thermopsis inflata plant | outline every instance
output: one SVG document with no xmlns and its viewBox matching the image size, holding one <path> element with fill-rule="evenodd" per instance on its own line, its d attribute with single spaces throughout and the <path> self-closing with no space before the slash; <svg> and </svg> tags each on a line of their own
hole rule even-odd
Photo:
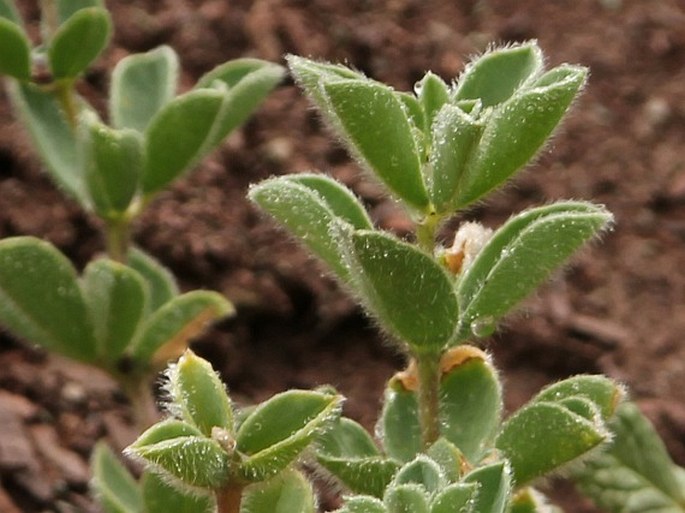
<svg viewBox="0 0 685 513">
<path fill-rule="evenodd" d="M 145 467 L 139 480 L 103 442 L 92 453 L 93 490 L 106 513 L 313 513 L 318 506 L 307 468 L 336 481 L 346 494 L 338 513 L 520 513 L 557 511 L 533 485 L 542 477 L 565 469 L 588 495 L 612 512 L 685 512 L 685 472 L 673 464 L 650 424 L 624 396 L 623 387 L 602 375 L 581 375 L 550 385 L 504 420 L 501 382 L 490 356 L 475 344 L 495 330 L 499 321 L 581 246 L 611 224 L 611 216 L 603 207 L 582 201 L 563 201 L 525 210 L 492 231 L 474 222 L 461 224 L 452 243 L 444 247 L 438 232 L 443 223 L 501 186 L 539 152 L 585 83 L 587 71 L 567 64 L 545 71 L 541 51 L 534 42 L 492 50 L 472 62 L 453 85 L 428 72 L 412 94 L 396 91 L 349 68 L 290 56 L 291 73 L 365 169 L 377 178 L 415 221 L 415 236 L 407 241 L 374 227 L 363 205 L 346 187 L 320 174 L 303 174 L 270 179 L 252 187 L 249 197 L 297 236 L 360 302 L 407 358 L 409 366 L 388 380 L 375 438 L 355 421 L 341 416 L 342 398 L 333 388 L 285 391 L 255 406 L 236 407 L 212 366 L 187 348 L 188 341 L 208 323 L 232 313 L 232 305 L 219 294 L 203 290 L 181 294 L 172 275 L 155 260 L 130 244 L 130 225 L 155 195 L 204 157 L 249 116 L 284 76 L 281 66 L 253 59 L 229 61 L 203 76 L 191 90 L 177 94 L 178 58 L 168 46 L 123 58 L 112 72 L 107 122 L 76 90 L 77 81 L 106 47 L 111 36 L 111 17 L 100 0 L 57 0 L 43 2 L 42 43 L 34 48 L 12 0 L 0 0 L 0 72 L 6 76 L 10 99 L 52 178 L 69 196 L 102 221 L 108 256 L 91 261 L 81 273 L 54 246 L 28 236 L 0 241 L 0 321 L 13 335 L 110 372 L 130 395 L 145 431 L 124 452 Z M 165 373 L 166 419 L 155 423 L 147 416 L 150 376 L 178 357 Z"/>
<path fill-rule="evenodd" d="M 0 241 L 0 320 L 12 333 L 52 351 L 105 369 L 120 382 L 135 406 L 141 428 L 153 423 L 154 404 L 148 388 L 151 377 L 183 352 L 189 339 L 199 334 L 209 322 L 231 315 L 234 307 L 216 292 L 196 291 L 180 294 L 174 277 L 150 256 L 130 245 L 130 228 L 133 221 L 158 192 L 189 170 L 247 118 L 283 77 L 283 67 L 255 59 L 238 59 L 222 64 L 202 77 L 191 90 L 178 95 L 179 61 L 173 49 L 164 46 L 120 59 L 111 75 L 107 123 L 77 91 L 75 85 L 106 47 L 112 35 L 110 16 L 101 0 L 59 0 L 42 2 L 41 45 L 33 47 L 13 1 L 0 0 L 0 73 L 6 74 L 9 96 L 49 174 L 61 190 L 102 221 L 108 255 L 89 263 L 81 277 L 57 248 L 29 236 Z"/>
</svg>

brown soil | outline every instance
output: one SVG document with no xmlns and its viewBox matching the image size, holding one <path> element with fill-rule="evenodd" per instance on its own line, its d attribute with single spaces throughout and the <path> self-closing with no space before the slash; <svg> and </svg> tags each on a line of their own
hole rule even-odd
<svg viewBox="0 0 685 513">
<path fill-rule="evenodd" d="M 181 54 L 185 86 L 219 62 L 244 55 L 278 60 L 287 52 L 348 63 L 399 89 L 410 89 L 428 68 L 449 79 L 458 74 L 468 56 L 482 51 L 487 43 L 538 39 L 551 63 L 583 63 L 592 69 L 591 84 L 560 132 L 538 162 L 495 198 L 471 210 L 466 217 L 495 227 L 516 210 L 561 198 L 583 198 L 606 204 L 618 219 L 615 230 L 583 252 L 487 343 L 504 375 L 510 410 L 548 382 L 579 372 L 603 372 L 624 382 L 662 434 L 675 461 L 685 465 L 685 273 L 685 4 L 680 0 L 518 0 L 461 1 L 417 0 L 255 0 L 111 1 L 117 32 L 113 47 L 86 80 L 82 91 L 101 105 L 110 65 L 127 53 L 169 43 Z M 136 228 L 135 241 L 173 269 L 185 289 L 204 287 L 222 291 L 238 305 L 238 318 L 220 325 L 194 346 L 220 370 L 237 401 L 251 402 L 287 388 L 333 384 L 347 396 L 346 413 L 372 427 L 384 382 L 402 363 L 353 304 L 306 254 L 243 199 L 248 185 L 271 175 L 316 169 L 328 172 L 353 188 L 369 206 L 378 224 L 402 233 L 407 224 L 396 208 L 361 178 L 357 167 L 328 135 L 297 89 L 287 84 L 270 97 L 259 114 L 198 169 L 156 200 Z M 87 456 L 94 441 L 105 436 L 119 448 L 131 439 L 124 399 L 107 378 L 3 336 L 0 342 L 0 512 L 97 511 L 87 497 Z M 97 223 L 60 195 L 41 171 L 3 97 L 0 103 L 0 237 L 28 234 L 50 239 L 80 266 L 102 249 Z M 562 483 L 554 496 L 576 513 L 597 511 Z M 26 0 L 21 7 L 35 20 L 35 4 Z"/>
</svg>

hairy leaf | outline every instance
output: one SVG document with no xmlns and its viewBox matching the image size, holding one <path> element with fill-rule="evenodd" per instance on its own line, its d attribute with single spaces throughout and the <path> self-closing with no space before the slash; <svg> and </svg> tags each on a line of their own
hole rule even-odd
<svg viewBox="0 0 685 513">
<path fill-rule="evenodd" d="M 531 42 L 506 48 L 496 49 L 487 53 L 470 63 L 458 81 L 454 97 L 455 100 L 474 99 L 480 99 L 486 107 L 498 104 L 508 99 L 520 88 L 522 84 L 541 71 L 543 64 L 543 57 L 541 51 L 535 42 Z"/>
<path fill-rule="evenodd" d="M 89 264 L 84 271 L 83 280 L 84 291 L 91 317 L 94 323 L 99 355 L 107 365 L 113 365 L 131 342 L 148 308 L 148 288 L 142 277 L 135 271 L 119 263 L 105 259 L 100 259 Z"/>
<path fill-rule="evenodd" d="M 302 474 L 294 470 L 286 470 L 265 482 L 251 485 L 246 490 L 240 509 L 241 513 L 315 513 L 316 509 L 315 497 L 311 485 Z"/>
<path fill-rule="evenodd" d="M 90 7 L 84 9 L 80 9 L 61 25 L 54 34 L 48 46 L 48 57 L 53 75 L 56 79 L 73 78 L 81 74 L 100 54 L 106 47 L 109 42 L 112 29 L 110 16 L 107 10 L 97 7 Z"/>
<path fill-rule="evenodd" d="M 608 450 L 589 460 L 586 465 L 573 473 L 573 477 L 583 493 L 593 499 L 599 507 L 612 513 L 642 513 L 646 511 L 662 513 L 685 513 L 685 482 L 678 480 L 678 473 L 682 475 L 683 470 L 674 465 L 663 443 L 650 423 L 633 403 L 623 403 L 618 409 L 615 420 L 610 427 L 614 434 L 614 439 Z"/>
<path fill-rule="evenodd" d="M 456 325 L 458 312 L 457 300 L 448 277 L 441 267 L 430 257 L 412 245 L 380 232 L 360 230 L 351 235 L 352 253 L 349 264 L 355 289 L 370 312 L 386 330 L 418 352 L 439 352 L 452 337 Z"/>
<path fill-rule="evenodd" d="M 76 271 L 66 257 L 50 244 L 32 237 L 16 237 L 0 241 L 0 320 L 13 334 L 45 348 L 75 359 L 87 362 L 94 362 L 96 355 L 96 345 L 93 326 L 77 278 Z"/>
<path fill-rule="evenodd" d="M 142 170 L 143 156 L 142 139 L 138 133 L 132 130 L 115 130 L 100 122 L 96 116 L 87 116 L 83 125 L 85 146 L 84 157 L 85 177 L 91 199 L 97 213 L 104 218 L 115 218 L 125 212 L 137 192 L 138 180 Z"/>
<path fill-rule="evenodd" d="M 146 321 L 142 328 L 140 335 L 132 344 L 131 352 L 135 360 L 144 364 L 149 362 L 154 366 L 158 366 L 181 355 L 187 348 L 189 341 L 203 332 L 209 323 L 234 314 L 234 308 L 221 294 L 209 291 L 193 291 L 175 297 L 157 310 Z"/>
<path fill-rule="evenodd" d="M 602 375 L 579 375 L 558 382 L 546 387 L 535 397 L 534 401 L 556 402 L 571 397 L 584 397 L 596 405 L 605 420 L 609 419 L 615 412 L 624 397 L 624 389 L 614 381 Z"/>
<path fill-rule="evenodd" d="M 478 494 L 478 483 L 454 483 L 443 488 L 436 493 L 431 503 L 430 513 L 471 513 L 475 511 L 476 498 Z"/>
<path fill-rule="evenodd" d="M 388 488 L 383 500 L 388 513 L 429 513 L 428 495 L 421 485 L 413 484 L 403 484 L 401 485 L 394 485 Z"/>
<path fill-rule="evenodd" d="M 145 147 L 146 159 L 142 179 L 142 191 L 148 195 L 158 191 L 178 177 L 204 155 L 205 147 L 212 135 L 212 130 L 220 115 L 226 92 L 218 89 L 198 89 L 179 96 L 162 107 L 150 121 L 145 132 Z"/>
<path fill-rule="evenodd" d="M 511 463 L 514 478 L 517 485 L 521 486 L 536 478 L 553 471 L 585 455 L 591 450 L 611 438 L 603 423 L 590 420 L 577 414 L 560 404 L 541 402 L 532 402 L 522 408 L 506 421 L 496 441 L 496 446 Z"/>
<path fill-rule="evenodd" d="M 150 122 L 158 112 L 174 98 L 178 82 L 179 66 L 177 54 L 169 46 L 161 46 L 148 52 L 127 56 L 119 61 L 113 70 L 110 89 L 110 113 L 113 125 L 118 128 L 127 128 L 134 129 L 142 133 L 146 130 Z"/>
<path fill-rule="evenodd" d="M 78 200 L 84 207 L 88 208 L 89 201 L 84 178 L 81 173 L 80 159 L 77 149 L 76 135 L 70 126 L 54 96 L 44 91 L 39 86 L 28 84 L 10 84 L 10 94 L 22 120 L 32 137 L 34 145 L 50 172 L 51 176 L 63 190 Z"/>
<path fill-rule="evenodd" d="M 177 363 L 170 368 L 168 375 L 168 391 L 170 395 L 172 407 L 179 410 L 180 415 L 183 419 L 197 427 L 206 436 L 211 436 L 213 427 L 217 427 L 232 432 L 233 428 L 233 411 L 230 401 L 223 384 L 209 362 L 196 356 L 192 351 L 186 350 Z"/>
<path fill-rule="evenodd" d="M 140 490 L 134 478 L 104 442 L 98 442 L 92 452 L 90 464 L 93 477 L 90 485 L 94 494 L 106 513 L 152 513 L 144 510 L 143 498 Z"/>
<path fill-rule="evenodd" d="M 205 88 L 212 87 L 218 82 L 225 84 L 228 91 L 219 116 L 207 144 L 207 149 L 212 149 L 222 141 L 227 135 L 246 121 L 275 87 L 282 81 L 285 71 L 280 65 L 258 59 L 244 58 L 230 61 L 219 66 L 202 77 L 198 83 L 197 88 Z"/>
<path fill-rule="evenodd" d="M 500 227 L 479 253 L 460 279 L 457 288 L 462 314 L 460 319 L 459 338 L 463 339 L 473 335 L 480 336 L 479 330 L 486 324 L 492 325 L 532 291 L 585 242 L 609 224 L 613 218 L 603 207 L 581 202 L 561 202 L 525 211 L 513 217 Z"/>
<path fill-rule="evenodd" d="M 587 75 L 587 69 L 581 67 L 564 65 L 563 73 L 556 69 L 541 77 L 539 83 L 533 83 L 493 110 L 486 118 L 482 135 L 466 170 L 461 177 L 459 188 L 455 201 L 456 207 L 463 207 L 478 199 L 501 184 L 532 159 L 556 127 L 585 82 Z M 550 81 L 552 75 L 556 80 Z"/>
<path fill-rule="evenodd" d="M 424 210 L 428 204 L 428 198 L 422 178 L 420 162 L 410 123 L 402 105 L 391 88 L 382 84 L 368 80 L 344 80 L 324 84 L 323 88 L 332 113 L 335 117 L 333 122 L 353 151 L 395 195 L 415 209 Z"/>
<path fill-rule="evenodd" d="M 478 490 L 473 507 L 473 512 L 503 513 L 506 509 L 511 491 L 512 483 L 512 476 L 508 463 L 505 461 L 491 464 L 477 469 L 468 474 L 464 479 L 464 483 L 474 483 L 479 485 Z"/>
<path fill-rule="evenodd" d="M 171 272 L 160 264 L 156 259 L 137 248 L 131 248 L 128 253 L 127 263 L 130 267 L 138 272 L 146 281 L 150 290 L 150 299 L 149 304 L 151 313 L 154 312 L 179 294 L 179 289 L 174 277 Z"/>
<path fill-rule="evenodd" d="M 27 36 L 19 24 L 6 17 L 2 16 L 0 19 L 0 75 L 8 75 L 19 80 L 29 80 L 31 75 L 31 59 L 30 54 L 31 50 L 30 43 Z"/>
<path fill-rule="evenodd" d="M 301 177 L 280 177 L 270 179 L 250 188 L 249 198 L 278 220 L 307 245 L 309 249 L 326 263 L 342 281 L 348 281 L 349 274 L 342 255 L 341 242 L 336 235 L 337 231 L 333 221 L 341 219 L 351 224 L 356 228 L 371 228 L 371 224 L 364 210 L 352 193 L 332 180 L 314 175 L 305 175 Z"/>
<path fill-rule="evenodd" d="M 242 463 L 240 469 L 241 475 L 248 480 L 263 480 L 276 474 L 290 464 L 300 453 L 338 418 L 342 402 L 341 396 L 311 391 L 291 390 L 275 396 L 258 406 L 241 425 L 236 436 L 236 449 L 249 456 Z"/>
<path fill-rule="evenodd" d="M 211 496 L 195 490 L 189 491 L 170 484 L 165 479 L 154 473 L 150 472 L 145 472 L 142 477 L 141 485 L 145 509 L 145 513 L 213 513 L 215 509 L 214 501 Z"/>
</svg>

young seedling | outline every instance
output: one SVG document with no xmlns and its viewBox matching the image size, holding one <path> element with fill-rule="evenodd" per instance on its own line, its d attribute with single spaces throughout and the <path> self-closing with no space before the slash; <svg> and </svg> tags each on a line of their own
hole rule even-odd
<svg viewBox="0 0 685 513">
<path fill-rule="evenodd" d="M 601 206 L 579 201 L 562 201 L 518 213 L 493 232 L 475 223 L 465 223 L 456 233 L 454 244 L 445 249 L 436 239 L 442 223 L 505 183 L 540 151 L 585 83 L 587 70 L 567 64 L 545 71 L 540 48 L 533 42 L 490 51 L 471 63 L 452 86 L 430 72 L 418 83 L 414 94 L 398 92 L 351 69 L 292 56 L 288 58 L 292 74 L 366 171 L 370 172 L 404 208 L 416 225 L 414 241 L 405 241 L 374 227 L 362 204 L 344 186 L 325 176 L 310 174 L 273 178 L 251 187 L 250 198 L 290 230 L 334 272 L 411 362 L 406 370 L 389 380 L 377 433 L 381 447 L 355 422 L 343 418 L 324 440 L 318 452 L 318 462 L 354 494 L 339 512 L 351 513 L 547 511 L 539 494 L 528 486 L 535 480 L 581 459 L 611 438 L 607 425 L 623 395 L 621 386 L 602 376 L 579 376 L 550 386 L 502 423 L 501 384 L 487 354 L 468 343 L 493 334 L 498 322 L 587 241 L 609 226 L 613 217 Z"/>
<path fill-rule="evenodd" d="M 148 429 L 126 451 L 129 455 L 144 462 L 149 468 L 140 488 L 120 465 L 115 473 L 104 468 L 118 464 L 106 450 L 101 449 L 95 456 L 95 489 L 107 506 L 107 513 L 141 512 L 154 513 L 162 510 L 144 499 L 147 487 L 167 483 L 170 493 L 184 498 L 194 491 L 195 497 L 188 511 L 230 513 L 315 513 L 315 501 L 311 485 L 292 464 L 300 454 L 338 419 L 342 402 L 341 396 L 330 390 L 311 391 L 289 390 L 246 410 L 236 410 L 218 377 L 208 362 L 188 351 L 166 372 L 169 417 Z M 133 504 L 128 510 L 115 506 Z M 169 511 L 185 511 L 173 505 Z"/>
<path fill-rule="evenodd" d="M 0 73 L 6 75 L 10 98 L 51 178 L 69 196 L 102 221 L 108 256 L 89 264 L 80 278 L 69 261 L 50 245 L 28 236 L 0 241 L 0 322 L 17 336 L 74 359 L 103 368 L 116 377 L 136 407 L 141 428 L 152 424 L 153 401 L 148 389 L 151 376 L 182 353 L 190 339 L 198 335 L 208 323 L 232 314 L 232 306 L 218 294 L 204 291 L 179 294 L 174 278 L 155 261 L 130 245 L 130 225 L 156 194 L 199 162 L 254 111 L 268 93 L 282 80 L 283 67 L 256 59 L 237 59 L 223 64 L 203 76 L 191 90 L 178 95 L 179 58 L 171 48 L 163 46 L 145 53 L 131 55 L 117 62 L 110 81 L 108 124 L 78 92 L 75 86 L 94 60 L 104 51 L 111 37 L 111 20 L 102 0 L 60 0 L 42 2 L 42 43 L 33 48 L 13 1 L 0 0 Z"/>
<path fill-rule="evenodd" d="M 158 192 L 185 173 L 220 144 L 227 135 L 246 120 L 283 77 L 282 66 L 255 59 L 237 59 L 223 64 L 204 75 L 191 90 L 178 95 L 178 57 L 171 48 L 163 46 L 145 53 L 128 56 L 117 63 L 111 78 L 109 96 L 109 125 L 99 115 L 76 90 L 77 81 L 106 47 L 111 37 L 110 15 L 101 0 L 60 0 L 43 2 L 42 44 L 33 48 L 12 0 L 0 0 L 0 72 L 8 77 L 10 97 L 52 179 L 85 209 L 94 213 L 103 220 L 108 255 L 114 260 L 126 262 L 131 223 Z"/>
</svg>

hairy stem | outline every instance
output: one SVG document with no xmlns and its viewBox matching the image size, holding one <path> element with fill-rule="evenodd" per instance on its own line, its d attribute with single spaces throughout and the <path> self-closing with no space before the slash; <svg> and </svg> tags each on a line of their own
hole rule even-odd
<svg viewBox="0 0 685 513">
<path fill-rule="evenodd" d="M 425 353 L 416 355 L 418 378 L 418 391 L 419 417 L 423 450 L 428 449 L 440 436 L 439 409 L 440 359 L 440 354 Z"/>
<path fill-rule="evenodd" d="M 217 513 L 239 513 L 241 505 L 244 486 L 240 484 L 233 483 L 225 486 L 223 488 L 215 490 L 215 494 L 217 505 Z"/>
<path fill-rule="evenodd" d="M 435 233 L 439 225 L 440 217 L 434 213 L 430 213 L 417 225 L 416 234 L 417 242 L 421 248 L 430 254 L 433 252 L 435 241 Z"/>
</svg>

